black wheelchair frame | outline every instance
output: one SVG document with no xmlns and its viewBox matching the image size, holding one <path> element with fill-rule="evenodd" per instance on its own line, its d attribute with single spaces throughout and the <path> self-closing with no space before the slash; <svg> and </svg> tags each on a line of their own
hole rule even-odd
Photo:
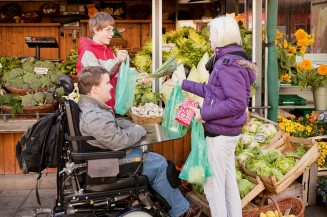
<svg viewBox="0 0 327 217">
<path fill-rule="evenodd" d="M 88 161 L 92 160 L 122 158 L 126 156 L 125 151 L 118 151 L 104 150 L 97 149 L 87 143 L 87 140 L 91 140 L 95 138 L 82 136 L 79 131 L 79 109 L 77 104 L 71 100 L 61 97 L 59 105 L 59 110 L 66 119 L 62 127 L 65 132 L 65 141 L 59 149 L 59 164 L 57 170 L 57 196 L 55 205 L 53 209 L 42 209 L 34 210 L 33 216 L 37 216 L 45 213 L 55 217 L 64 216 L 89 216 L 100 217 L 109 216 L 124 217 L 133 216 L 133 217 L 142 216 L 169 217 L 168 212 L 171 207 L 161 196 L 150 187 L 147 177 L 141 174 L 142 166 L 142 161 L 127 164 L 121 164 L 118 169 L 123 170 L 123 175 L 120 171 L 117 177 L 107 177 L 91 178 L 87 175 L 88 169 Z M 63 87 L 66 95 L 72 92 L 74 88 L 72 81 L 68 76 L 62 76 L 58 84 L 59 87 Z"/>
</svg>

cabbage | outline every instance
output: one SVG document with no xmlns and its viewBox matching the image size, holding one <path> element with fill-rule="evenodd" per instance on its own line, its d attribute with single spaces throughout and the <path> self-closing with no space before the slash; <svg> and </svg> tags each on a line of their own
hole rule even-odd
<svg viewBox="0 0 327 217">
<path fill-rule="evenodd" d="M 171 93 L 174 87 L 173 85 L 174 83 L 172 79 L 170 79 L 168 80 L 162 84 L 162 86 L 160 90 L 161 95 L 164 102 L 165 102 L 166 104 L 169 99 Z"/>
<path fill-rule="evenodd" d="M 206 83 L 208 80 L 210 75 L 208 71 L 207 71 L 205 66 L 209 59 L 209 56 L 207 52 L 202 56 L 202 57 L 198 63 L 197 68 L 199 78 L 199 82 L 202 83 Z"/>
<path fill-rule="evenodd" d="M 188 176 L 188 180 L 190 183 L 194 183 L 201 184 L 203 183 L 205 179 L 204 180 L 205 176 L 205 172 L 203 168 L 204 167 L 198 166 L 192 166 L 189 171 Z"/>
<path fill-rule="evenodd" d="M 192 67 L 188 77 L 187 76 L 187 80 L 193 81 L 195 82 L 199 82 L 199 75 L 197 70 L 195 66 L 193 64 Z"/>
<path fill-rule="evenodd" d="M 236 170 L 236 180 L 238 181 L 242 179 L 243 177 L 243 175 L 241 171 L 240 170 Z"/>
<path fill-rule="evenodd" d="M 259 127 L 257 133 L 261 134 L 265 134 L 267 136 L 265 140 L 265 142 L 268 142 L 277 132 L 277 131 L 276 127 L 272 124 L 267 123 L 269 124 L 264 124 Z"/>
<path fill-rule="evenodd" d="M 182 63 L 181 65 L 179 65 L 175 71 L 174 71 L 172 75 L 172 79 L 174 82 L 178 82 L 179 79 L 186 79 L 185 71 L 184 66 Z"/>
<path fill-rule="evenodd" d="M 152 71 L 152 61 L 151 56 L 148 55 L 143 52 L 140 52 L 136 54 L 134 59 L 132 61 L 136 68 L 138 72 L 146 72 L 148 73 Z"/>
<path fill-rule="evenodd" d="M 242 129 L 242 133 L 248 133 L 255 134 L 257 131 L 260 125 L 256 122 L 249 122 L 245 124 Z"/>
<path fill-rule="evenodd" d="M 246 179 L 242 179 L 237 182 L 239 191 L 241 198 L 244 198 L 247 194 L 253 190 L 254 186 L 251 182 Z"/>
<path fill-rule="evenodd" d="M 290 157 L 288 157 L 288 158 L 283 156 L 278 158 L 277 159 L 274 164 L 275 168 L 279 169 L 284 175 L 294 166 L 295 162 L 294 158 Z"/>
</svg>

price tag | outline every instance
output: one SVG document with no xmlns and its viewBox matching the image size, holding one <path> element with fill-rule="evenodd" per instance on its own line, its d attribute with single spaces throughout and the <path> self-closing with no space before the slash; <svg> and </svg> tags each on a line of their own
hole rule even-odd
<svg viewBox="0 0 327 217">
<path fill-rule="evenodd" d="M 0 68 L 2 68 L 3 67 L 1 63 L 0 64 Z"/>
<path fill-rule="evenodd" d="M 253 139 L 253 141 L 260 142 L 264 142 L 267 136 L 268 135 L 262 134 L 256 134 Z"/>
<path fill-rule="evenodd" d="M 167 44 L 163 44 L 162 47 L 162 51 L 165 52 L 169 52 L 175 47 L 175 43 L 171 43 Z"/>
<path fill-rule="evenodd" d="M 34 71 L 36 74 L 47 74 L 48 70 L 48 68 L 36 67 L 35 66 Z"/>
</svg>

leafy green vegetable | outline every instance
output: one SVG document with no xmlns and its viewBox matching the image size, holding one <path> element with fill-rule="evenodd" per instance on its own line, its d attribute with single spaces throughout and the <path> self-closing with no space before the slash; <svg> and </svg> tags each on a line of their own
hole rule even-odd
<svg viewBox="0 0 327 217">
<path fill-rule="evenodd" d="M 10 106 L 11 108 L 12 113 L 13 117 L 15 117 L 18 111 L 18 113 L 20 113 L 24 110 L 23 109 L 21 102 L 22 98 L 20 95 L 12 94 L 5 94 L 0 96 L 0 106 L 2 105 L 6 106 Z"/>
<path fill-rule="evenodd" d="M 251 182 L 246 179 L 242 179 L 237 182 L 239 191 L 240 193 L 241 198 L 244 198 L 249 192 L 253 190 L 254 186 Z"/>
</svg>

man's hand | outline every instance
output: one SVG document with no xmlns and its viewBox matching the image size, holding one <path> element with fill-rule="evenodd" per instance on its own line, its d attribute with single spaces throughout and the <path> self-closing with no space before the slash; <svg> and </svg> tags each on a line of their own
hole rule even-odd
<svg viewBox="0 0 327 217">
<path fill-rule="evenodd" d="M 118 50 L 116 59 L 118 63 L 122 63 L 121 62 L 126 60 L 128 52 L 125 50 Z"/>
<path fill-rule="evenodd" d="M 192 106 L 189 106 L 189 108 L 193 111 L 194 111 L 196 117 L 196 121 L 198 121 L 202 120 L 202 115 L 201 117 L 200 109 L 196 108 Z"/>
</svg>

